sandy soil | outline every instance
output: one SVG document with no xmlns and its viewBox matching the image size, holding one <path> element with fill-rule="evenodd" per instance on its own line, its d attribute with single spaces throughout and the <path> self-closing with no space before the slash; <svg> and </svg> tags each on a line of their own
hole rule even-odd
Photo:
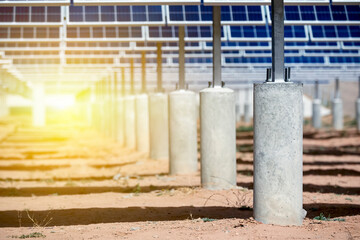
<svg viewBox="0 0 360 240">
<path fill-rule="evenodd" d="M 50 239 L 296 239 L 360 239 L 360 135 L 354 129 L 338 132 L 326 130 L 317 132 L 310 128 L 305 128 L 304 139 L 304 207 L 308 213 L 303 226 L 276 226 L 259 223 L 252 218 L 252 132 L 237 132 L 237 152 L 238 189 L 223 191 L 211 191 L 200 188 L 200 173 L 181 176 L 168 176 L 168 161 L 155 161 L 147 158 L 145 154 L 122 148 L 115 143 L 104 138 L 86 128 L 77 126 L 59 126 L 36 129 L 1 121 L 0 131 L 0 239 L 12 239 L 28 237 Z M 330 217 L 330 221 L 314 220 L 321 214 Z"/>
</svg>

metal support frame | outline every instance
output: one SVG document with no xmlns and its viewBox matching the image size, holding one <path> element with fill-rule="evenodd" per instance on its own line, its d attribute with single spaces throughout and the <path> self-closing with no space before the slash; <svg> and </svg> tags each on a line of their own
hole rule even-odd
<svg viewBox="0 0 360 240">
<path fill-rule="evenodd" d="M 142 67 L 142 76 L 141 87 L 141 91 L 142 93 L 146 93 L 147 89 L 146 82 L 146 52 L 144 51 L 142 51 L 141 59 Z"/>
<path fill-rule="evenodd" d="M 358 84 L 358 89 L 359 87 L 358 91 L 359 89 L 358 93 L 358 97 L 360 98 L 360 77 L 359 75 Z"/>
<path fill-rule="evenodd" d="M 179 81 L 178 85 L 179 89 L 185 89 L 185 39 L 184 41 L 185 35 L 185 27 L 183 26 L 179 26 L 178 28 L 179 46 Z"/>
<path fill-rule="evenodd" d="M 339 78 L 336 78 L 335 81 L 335 93 L 334 97 L 335 99 L 340 98 L 339 81 L 340 83 Z"/>
<path fill-rule="evenodd" d="M 130 91 L 131 95 L 134 95 L 135 94 L 134 81 L 134 59 L 132 58 L 130 58 Z"/>
<path fill-rule="evenodd" d="M 162 84 L 162 44 L 161 42 L 157 42 L 157 92 L 161 92 L 163 91 Z"/>
<path fill-rule="evenodd" d="M 215 87 L 222 87 L 221 72 L 221 6 L 214 6 L 213 9 L 213 79 L 212 86 Z"/>
<path fill-rule="evenodd" d="M 272 78 L 272 82 L 284 82 L 284 0 L 271 0 L 272 23 L 272 73 L 273 71 Z"/>
</svg>

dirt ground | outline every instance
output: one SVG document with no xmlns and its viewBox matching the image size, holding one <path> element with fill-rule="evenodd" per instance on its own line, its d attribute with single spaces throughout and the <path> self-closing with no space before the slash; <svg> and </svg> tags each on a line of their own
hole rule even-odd
<svg viewBox="0 0 360 240">
<path fill-rule="evenodd" d="M 168 161 L 155 161 L 147 158 L 145 154 L 120 147 L 115 143 L 80 125 L 64 126 L 59 125 L 45 128 L 30 128 L 10 120 L 0 122 L 0 239 L 40 238 L 45 239 L 218 239 L 360 239 L 360 134 L 350 127 L 343 131 L 336 132 L 329 130 L 315 131 L 309 127 L 305 127 L 304 136 L 304 191 L 303 195 L 304 205 L 307 215 L 302 226 L 278 226 L 261 224 L 253 219 L 252 202 L 252 160 L 252 132 L 243 130 L 237 133 L 237 154 L 238 188 L 225 191 L 211 191 L 200 188 L 200 171 L 192 175 L 176 176 L 168 175 Z M 323 220 L 315 220 L 316 216 L 324 216 Z"/>
</svg>

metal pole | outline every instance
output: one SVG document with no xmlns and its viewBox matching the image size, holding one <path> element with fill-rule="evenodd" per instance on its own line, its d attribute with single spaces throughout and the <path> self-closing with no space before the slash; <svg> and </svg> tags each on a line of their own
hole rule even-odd
<svg viewBox="0 0 360 240">
<path fill-rule="evenodd" d="M 273 82 L 284 82 L 284 0 L 271 0 L 272 23 L 272 72 L 273 70 L 272 79 Z"/>
<path fill-rule="evenodd" d="M 339 83 L 339 78 L 336 78 L 335 83 L 335 97 L 333 98 L 340 98 Z"/>
<path fill-rule="evenodd" d="M 179 89 L 185 89 L 185 43 L 184 39 L 185 35 L 185 31 L 184 26 L 180 26 L 178 27 L 179 45 Z"/>
<path fill-rule="evenodd" d="M 213 82 L 212 86 L 215 87 L 215 86 L 220 87 L 222 86 L 221 75 L 221 6 L 214 6 L 213 9 Z"/>
<path fill-rule="evenodd" d="M 360 75 L 358 81 L 359 92 L 358 95 L 359 93 L 358 97 L 360 98 Z"/>
<path fill-rule="evenodd" d="M 315 99 L 320 99 L 320 94 L 319 81 L 315 81 Z"/>
<path fill-rule="evenodd" d="M 146 82 L 146 53 L 144 50 L 142 53 L 141 64 L 142 62 L 142 84 L 141 91 L 142 93 L 146 93 L 146 87 L 147 89 Z"/>
<path fill-rule="evenodd" d="M 122 96 L 124 97 L 126 93 L 125 84 L 125 69 L 123 66 L 121 69 L 121 84 Z"/>
<path fill-rule="evenodd" d="M 157 90 L 158 92 L 162 92 L 163 91 L 162 86 L 162 51 L 161 46 L 162 48 L 162 44 L 163 43 L 159 42 L 157 44 Z"/>
<path fill-rule="evenodd" d="M 132 57 L 130 60 L 130 89 L 131 95 L 134 95 L 135 91 L 134 86 L 134 60 Z"/>
</svg>

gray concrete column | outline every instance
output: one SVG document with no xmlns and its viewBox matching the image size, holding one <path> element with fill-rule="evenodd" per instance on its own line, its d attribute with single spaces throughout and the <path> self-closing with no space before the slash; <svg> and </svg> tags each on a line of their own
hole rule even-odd
<svg viewBox="0 0 360 240">
<path fill-rule="evenodd" d="M 136 133 L 135 112 L 135 97 L 132 95 L 128 96 L 127 95 L 124 99 L 125 120 L 125 146 L 130 149 L 136 149 Z"/>
<path fill-rule="evenodd" d="M 335 83 L 335 91 L 334 98 L 332 101 L 332 115 L 333 119 L 332 120 L 333 128 L 336 130 L 342 130 L 343 128 L 343 105 L 342 101 L 340 97 L 340 82 L 338 78 L 336 78 Z"/>
<path fill-rule="evenodd" d="M 45 95 L 44 84 L 41 82 L 35 82 L 33 85 L 33 106 L 32 110 L 33 126 L 39 127 L 44 126 L 45 126 L 46 120 L 46 114 Z"/>
<path fill-rule="evenodd" d="M 235 94 L 233 90 L 226 88 L 217 87 L 204 89 L 200 93 L 200 115 L 201 137 L 201 182 L 203 187 L 209 189 L 228 189 L 236 186 L 236 133 L 235 110 Z"/>
<path fill-rule="evenodd" d="M 359 97 L 356 101 L 356 116 L 357 126 L 357 130 L 360 131 L 360 99 Z"/>
<path fill-rule="evenodd" d="M 136 148 L 138 152 L 149 154 L 150 145 L 149 126 L 149 102 L 148 95 L 144 93 L 136 96 L 135 102 L 136 114 L 136 138 L 137 146 Z"/>
<path fill-rule="evenodd" d="M 343 103 L 341 99 L 339 98 L 334 98 L 332 101 L 332 114 L 333 118 L 332 120 L 333 128 L 336 130 L 343 130 Z"/>
<path fill-rule="evenodd" d="M 117 100 L 116 112 L 117 116 L 117 142 L 118 142 L 120 146 L 125 146 L 125 110 L 124 105 L 125 105 L 123 97 L 119 97 Z"/>
<path fill-rule="evenodd" d="M 254 85 L 254 218 L 258 221 L 268 224 L 287 225 L 301 225 L 306 213 L 302 207 L 302 156 L 303 150 L 302 145 L 303 123 L 303 98 L 302 84 L 290 83 L 263 83 Z"/>
<path fill-rule="evenodd" d="M 181 90 L 174 91 L 169 94 L 169 132 L 170 152 L 170 174 L 187 174 L 196 172 L 198 168 L 197 159 L 197 119 L 196 94 L 191 91 L 181 89 Z"/>
<path fill-rule="evenodd" d="M 358 98 L 356 102 L 356 116 L 357 126 L 357 130 L 360 131 L 360 78 L 359 76 L 358 87 L 359 89 Z"/>
<path fill-rule="evenodd" d="M 314 99 L 312 105 L 312 126 L 317 129 L 321 128 L 322 126 L 321 106 L 321 99 Z"/>
<path fill-rule="evenodd" d="M 168 125 L 168 99 L 167 94 L 158 92 L 153 94 L 149 95 L 149 118 L 150 140 L 150 158 L 158 160 L 159 159 L 169 159 L 169 135 L 168 130 L 169 132 Z"/>
</svg>

